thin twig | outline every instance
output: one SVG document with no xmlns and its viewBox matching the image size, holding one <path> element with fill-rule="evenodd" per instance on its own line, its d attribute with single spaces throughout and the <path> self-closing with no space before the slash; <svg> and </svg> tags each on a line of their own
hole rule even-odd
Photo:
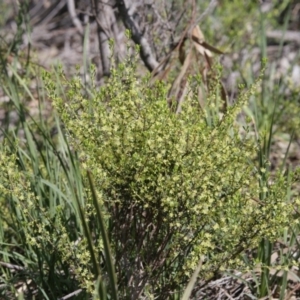
<svg viewBox="0 0 300 300">
<path fill-rule="evenodd" d="M 287 42 L 294 42 L 298 44 L 300 44 L 300 33 L 297 31 L 287 31 L 275 30 L 273 31 L 267 31 L 266 35 L 267 37 L 268 38 L 280 40 Z"/>
<path fill-rule="evenodd" d="M 152 52 L 152 50 L 147 40 L 142 32 L 129 13 L 129 9 L 125 6 L 124 0 L 116 0 L 116 4 L 123 21 L 124 26 L 131 32 L 131 37 L 134 42 L 138 45 L 140 46 L 140 55 L 145 65 L 151 73 L 159 64 L 158 62 L 155 58 Z"/>
<path fill-rule="evenodd" d="M 8 263 L 4 262 L 0 262 L 0 265 L 9 269 L 16 270 L 24 270 L 24 267 Z"/>
<path fill-rule="evenodd" d="M 65 300 L 77 295 L 82 292 L 82 289 L 79 289 L 61 298 L 58 299 L 60 300 Z"/>
<path fill-rule="evenodd" d="M 78 30 L 81 35 L 83 35 L 84 32 L 83 27 L 79 19 L 78 18 L 76 13 L 74 0 L 67 0 L 67 3 L 69 14 L 71 18 L 73 23 Z"/>
</svg>

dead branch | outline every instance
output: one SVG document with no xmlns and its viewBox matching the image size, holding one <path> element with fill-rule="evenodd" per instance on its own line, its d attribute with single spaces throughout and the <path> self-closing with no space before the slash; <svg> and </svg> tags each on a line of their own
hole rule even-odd
<svg viewBox="0 0 300 300">
<path fill-rule="evenodd" d="M 67 0 L 67 4 L 69 13 L 72 21 L 74 25 L 78 30 L 81 35 L 83 35 L 83 27 L 79 19 L 78 18 L 76 13 L 74 0 Z"/>
<path fill-rule="evenodd" d="M 132 39 L 136 44 L 140 46 L 140 55 L 145 65 L 151 73 L 159 64 L 158 62 L 154 56 L 152 52 L 151 48 L 148 42 L 143 33 L 130 15 L 129 12 L 129 8 L 126 7 L 124 0 L 116 0 L 116 4 L 120 14 L 121 15 L 124 26 L 129 30 L 130 30 Z"/>
<path fill-rule="evenodd" d="M 110 76 L 110 59 L 109 38 L 108 31 L 111 26 L 110 22 L 111 18 L 110 19 L 111 10 L 110 6 L 106 4 L 109 0 L 102 4 L 102 3 L 98 5 L 98 1 L 92 0 L 92 4 L 94 15 L 96 16 L 97 24 L 97 32 L 99 47 L 100 54 L 102 67 L 102 75 L 105 76 Z"/>
</svg>

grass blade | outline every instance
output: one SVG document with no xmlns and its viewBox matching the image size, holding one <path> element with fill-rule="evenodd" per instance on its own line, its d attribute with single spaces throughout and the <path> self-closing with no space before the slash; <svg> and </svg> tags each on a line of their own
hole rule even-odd
<svg viewBox="0 0 300 300">
<path fill-rule="evenodd" d="M 190 297 L 195 284 L 197 279 L 197 277 L 201 269 L 202 265 L 202 258 L 199 263 L 190 280 L 185 290 L 181 300 L 189 300 Z"/>
<path fill-rule="evenodd" d="M 108 274 L 110 279 L 110 283 L 112 290 L 112 299 L 116 300 L 118 299 L 117 286 L 117 282 L 113 261 L 110 246 L 108 237 L 105 226 L 103 217 L 101 211 L 101 209 L 98 202 L 95 189 L 92 178 L 90 172 L 87 173 L 88 177 L 90 186 L 91 187 L 92 195 L 93 200 L 100 226 L 101 233 L 103 240 L 105 256 L 107 259 L 106 263 Z"/>
</svg>

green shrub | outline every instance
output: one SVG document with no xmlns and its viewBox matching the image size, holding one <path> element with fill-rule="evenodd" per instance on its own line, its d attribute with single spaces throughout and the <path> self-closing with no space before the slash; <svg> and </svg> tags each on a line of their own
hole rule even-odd
<svg viewBox="0 0 300 300">
<path fill-rule="evenodd" d="M 2 276 L 1 281 L 5 280 L 0 294 L 7 296 L 13 292 L 16 296 L 23 294 L 14 287 L 24 284 L 23 293 L 26 299 L 33 299 L 34 295 L 47 299 L 56 299 L 82 287 L 90 293 L 94 291 L 92 267 L 86 241 L 82 239 L 82 234 L 76 212 L 76 204 L 73 199 L 72 188 L 67 178 L 71 171 L 65 177 L 58 158 L 50 153 L 40 155 L 36 151 L 36 156 L 32 157 L 30 151 L 14 146 L 1 148 L 0 163 L 0 227 L 1 261 L 19 266 L 20 270 L 16 273 L 2 270 Z M 79 184 L 74 184 L 74 188 L 78 190 Z M 84 293 L 81 293 L 82 299 L 84 299 Z"/>
<path fill-rule="evenodd" d="M 101 203 L 105 207 L 108 219 L 107 224 L 115 259 L 119 290 L 130 295 L 139 295 L 145 289 L 154 294 L 166 295 L 185 283 L 201 258 L 204 262 L 200 274 L 203 279 L 209 279 L 221 269 L 235 268 L 241 263 L 240 254 L 244 250 L 256 245 L 263 238 L 273 239 L 280 230 L 288 225 L 292 207 L 285 199 L 286 181 L 280 173 L 270 180 L 265 169 L 257 170 L 252 161 L 256 154 L 256 144 L 246 133 L 241 135 L 235 125 L 235 119 L 242 107 L 256 90 L 259 82 L 252 87 L 213 125 L 208 125 L 206 112 L 198 112 L 192 95 L 185 102 L 181 115 L 171 114 L 166 104 L 167 89 L 164 83 L 158 82 L 151 86 L 146 78 L 141 80 L 135 77 L 135 70 L 131 61 L 112 70 L 112 75 L 107 84 L 88 99 L 83 96 L 81 81 L 77 79 L 67 81 L 62 75 L 62 82 L 66 89 L 64 97 L 60 97 L 52 88 L 50 76 L 46 79 L 51 97 L 66 126 L 73 149 L 77 151 L 83 167 L 92 171 Z M 211 104 L 218 94 L 218 85 L 211 97 Z"/>
</svg>

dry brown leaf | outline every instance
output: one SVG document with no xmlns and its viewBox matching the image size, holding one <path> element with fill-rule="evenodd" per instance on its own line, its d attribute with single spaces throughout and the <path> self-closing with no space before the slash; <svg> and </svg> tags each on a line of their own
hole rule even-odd
<svg viewBox="0 0 300 300">
<path fill-rule="evenodd" d="M 202 46 L 200 47 L 206 49 L 206 51 L 212 52 L 216 54 L 221 55 L 225 53 L 223 52 L 222 51 L 218 49 L 213 46 L 212 46 L 203 40 L 200 39 L 193 35 L 192 36 L 192 40 L 197 44 L 195 45 Z M 212 57 L 212 54 L 209 56 Z"/>
<path fill-rule="evenodd" d="M 210 50 L 206 49 L 202 44 L 204 41 L 204 36 L 199 26 L 198 25 L 194 27 L 192 31 L 192 40 L 196 42 L 193 43 L 196 49 L 203 57 L 206 55 L 209 57 L 212 57 L 212 52 L 211 54 Z"/>
<path fill-rule="evenodd" d="M 184 61 L 182 68 L 181 68 L 180 72 L 174 81 L 170 90 L 169 91 L 168 96 L 169 100 L 168 100 L 170 108 L 173 104 L 172 102 L 174 95 L 177 102 L 176 109 L 175 111 L 177 111 L 179 99 L 178 100 L 178 96 L 181 96 L 181 104 L 182 102 L 182 94 L 185 94 L 183 93 L 179 94 L 181 89 L 182 89 L 182 82 L 183 78 L 185 81 L 188 75 L 188 71 L 190 67 L 190 65 L 192 61 L 192 52 L 189 52 Z M 185 83 L 184 88 L 186 88 L 186 84 Z"/>
<path fill-rule="evenodd" d="M 224 105 L 221 111 L 225 111 L 227 107 L 227 96 L 226 91 L 222 83 L 217 78 L 216 74 L 213 73 L 213 53 L 218 54 L 223 54 L 223 52 L 205 42 L 204 34 L 198 25 L 193 28 L 190 36 L 187 35 L 187 30 L 184 31 L 179 41 L 153 72 L 152 80 L 166 80 L 171 70 L 178 66 L 175 61 L 176 57 L 181 66 L 179 73 L 173 81 L 171 88 L 169 89 L 167 101 L 169 105 L 176 113 L 180 112 L 182 103 L 188 91 L 188 76 L 191 75 L 201 74 L 203 85 L 198 87 L 198 98 L 200 107 L 203 109 L 205 105 L 205 96 L 209 94 L 214 88 L 216 85 L 220 86 L 220 97 L 223 101 Z"/>
<path fill-rule="evenodd" d="M 178 94 L 177 95 L 177 103 L 176 114 L 180 113 L 181 111 L 181 107 L 185 97 L 186 97 L 188 90 L 188 81 L 186 77 L 181 83 L 180 86 L 180 90 Z"/>
</svg>

